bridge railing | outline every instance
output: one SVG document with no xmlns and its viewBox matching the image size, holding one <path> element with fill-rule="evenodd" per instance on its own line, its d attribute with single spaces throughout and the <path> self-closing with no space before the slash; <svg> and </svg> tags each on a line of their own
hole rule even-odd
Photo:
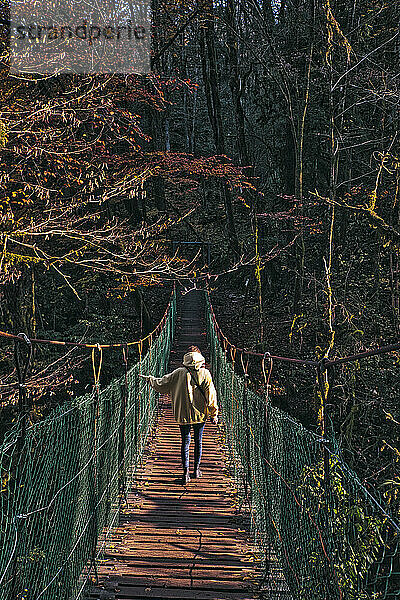
<svg viewBox="0 0 400 600">
<path fill-rule="evenodd" d="M 43 421 L 26 428 L 19 423 L 9 433 L 0 450 L 1 485 L 0 498 L 0 600 L 73 600 L 80 597 L 89 577 L 96 573 L 96 561 L 113 526 L 117 524 L 119 512 L 127 487 L 132 482 L 157 410 L 156 394 L 140 376 L 141 372 L 161 374 L 167 366 L 175 323 L 176 300 L 174 293 L 162 322 L 157 329 L 146 355 L 142 356 L 142 343 L 138 343 L 140 359 L 135 365 L 104 389 L 95 386 L 93 392 L 61 406 Z"/>
<path fill-rule="evenodd" d="M 400 571 L 398 551 L 400 528 L 376 492 L 372 493 L 363 486 L 355 474 L 342 459 L 340 449 L 335 445 L 309 431 L 283 411 L 270 405 L 267 397 L 262 397 L 250 389 L 247 378 L 236 373 L 235 367 L 240 361 L 222 336 L 208 297 L 206 315 L 212 367 L 218 394 L 227 441 L 238 487 L 249 501 L 253 531 L 259 545 L 263 561 L 264 577 L 269 589 L 282 593 L 282 597 L 298 600 L 367 600 L 380 599 L 393 600 L 400 598 Z M 326 468 L 326 452 L 329 452 L 329 479 L 325 478 Z M 316 375 L 310 371 L 310 378 Z M 283 571 L 284 579 L 279 575 Z"/>
</svg>

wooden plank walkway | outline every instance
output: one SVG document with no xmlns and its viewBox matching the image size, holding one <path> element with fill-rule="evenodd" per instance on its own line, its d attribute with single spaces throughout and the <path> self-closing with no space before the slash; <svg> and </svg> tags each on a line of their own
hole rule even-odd
<svg viewBox="0 0 400 600">
<path fill-rule="evenodd" d="M 257 575 L 257 561 L 248 538 L 248 519 L 236 512 L 234 485 L 227 472 L 225 455 L 216 426 L 207 423 L 204 436 L 202 468 L 203 477 L 184 486 L 180 482 L 181 471 L 179 454 L 180 450 L 179 430 L 166 403 L 162 400 L 162 415 L 154 437 L 148 448 L 147 459 L 139 477 L 137 490 L 128 495 L 128 506 L 123 512 L 120 523 L 99 567 L 100 586 L 93 590 L 91 597 L 103 600 L 135 600 L 141 598 L 161 598 L 219 600 L 250 600 L 257 597 L 254 591 Z"/>
<path fill-rule="evenodd" d="M 89 596 L 94 600 L 135 600 L 141 598 L 155 598 L 218 600 L 251 600 L 258 597 L 256 593 L 258 566 L 254 548 L 249 541 L 249 518 L 237 512 L 235 489 L 227 467 L 227 458 L 216 426 L 206 423 L 203 441 L 202 478 L 191 482 L 186 486 L 181 485 L 180 440 L 179 428 L 173 419 L 168 398 L 160 398 L 160 421 L 146 452 L 146 460 L 138 476 L 137 489 L 129 492 L 127 507 L 122 512 L 119 525 L 105 551 L 104 559 L 98 566 L 99 584 Z M 180 297 L 178 305 L 178 322 L 176 339 L 171 355 L 170 370 L 180 366 L 184 352 L 190 344 L 198 345 L 206 356 L 206 335 L 204 329 L 202 293 L 192 292 Z M 191 465 L 193 465 L 193 443 L 191 449 Z"/>
</svg>

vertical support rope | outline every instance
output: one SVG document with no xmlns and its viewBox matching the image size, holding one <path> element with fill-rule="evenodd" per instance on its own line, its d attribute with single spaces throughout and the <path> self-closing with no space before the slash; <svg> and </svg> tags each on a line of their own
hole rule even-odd
<svg viewBox="0 0 400 600">
<path fill-rule="evenodd" d="M 264 356 L 262 360 L 262 370 L 265 384 L 266 388 L 266 405 L 268 406 L 269 402 L 270 388 L 270 380 L 272 372 L 273 366 L 273 360 L 269 352 L 265 352 Z M 265 366 L 265 360 L 268 359 L 270 363 L 269 368 L 268 375 L 266 375 Z"/>
<path fill-rule="evenodd" d="M 99 524 L 98 519 L 99 476 L 98 471 L 98 433 L 100 410 L 100 393 L 99 384 L 102 365 L 103 351 L 98 344 L 92 351 L 92 361 L 94 380 L 94 394 L 95 392 L 93 411 L 93 436 L 94 441 L 93 464 L 93 478 L 92 501 L 93 529 L 91 560 L 95 575 L 96 582 L 98 583 L 98 576 L 96 560 L 97 541 Z M 99 352 L 98 363 L 96 367 L 96 351 Z"/>
<path fill-rule="evenodd" d="M 19 392 L 18 403 L 19 412 L 21 420 L 21 438 L 23 443 L 25 435 L 29 408 L 27 400 L 26 385 L 26 378 L 30 366 L 32 355 L 32 344 L 29 338 L 23 332 L 17 335 L 20 339 L 15 341 L 14 348 L 14 356 L 15 364 L 18 380 L 18 388 Z M 23 358 L 22 345 L 27 346 L 28 351 L 24 366 L 22 364 Z"/>
<path fill-rule="evenodd" d="M 232 364 L 231 385 L 231 409 L 232 419 L 233 421 L 234 411 L 234 388 L 235 372 L 234 370 L 235 366 L 236 350 L 235 346 L 230 348 L 230 353 Z"/>
<path fill-rule="evenodd" d="M 15 365 L 18 381 L 18 398 L 19 420 L 19 429 L 17 441 L 17 450 L 15 456 L 15 460 L 12 469 L 14 473 L 14 488 L 13 501 L 18 497 L 17 489 L 17 471 L 23 471 L 25 460 L 25 454 L 24 450 L 29 413 L 28 397 L 26 390 L 26 379 L 30 367 L 32 356 L 32 344 L 27 335 L 19 332 L 18 337 L 14 344 L 14 355 Z M 20 564 L 20 557 L 24 552 L 24 548 L 23 529 L 25 525 L 24 521 L 19 518 L 15 518 L 15 524 L 16 544 L 12 564 L 12 581 L 11 586 L 13 597 L 18 598 L 22 590 L 19 587 L 23 584 L 19 581 L 18 572 L 18 568 Z M 27 354 L 24 358 L 24 350 L 27 350 Z"/>
<path fill-rule="evenodd" d="M 325 363 L 327 359 L 322 359 L 317 366 L 317 380 L 319 388 L 320 402 L 320 408 L 319 417 L 321 438 L 325 438 L 327 430 L 328 408 L 327 402 L 329 391 L 329 386 L 328 371 Z M 323 445 L 324 480 L 325 489 L 328 490 L 330 485 L 330 465 L 329 452 L 325 445 Z"/>
<path fill-rule="evenodd" d="M 124 368 L 124 375 L 121 390 L 121 408 L 119 422 L 119 444 L 118 457 L 119 479 L 119 502 L 121 506 L 123 499 L 127 505 L 126 480 L 126 410 L 129 390 L 128 387 L 128 356 L 129 348 L 126 344 L 122 349 Z"/>
</svg>

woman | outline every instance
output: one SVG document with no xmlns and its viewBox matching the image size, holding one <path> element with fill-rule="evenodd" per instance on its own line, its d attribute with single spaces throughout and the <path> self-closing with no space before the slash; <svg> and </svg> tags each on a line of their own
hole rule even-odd
<svg viewBox="0 0 400 600">
<path fill-rule="evenodd" d="M 202 450 L 202 437 L 206 419 L 209 415 L 212 423 L 216 424 L 218 420 L 218 410 L 216 393 L 211 374 L 204 366 L 205 360 L 197 346 L 190 346 L 183 358 L 183 366 L 160 378 L 145 376 L 155 391 L 166 394 L 170 393 L 174 417 L 179 425 L 182 439 L 181 450 L 181 455 L 183 467 L 183 477 L 182 482 L 184 486 L 190 481 L 189 470 L 189 449 L 191 438 L 191 427 L 193 427 L 195 441 L 193 478 L 201 477 L 200 465 Z"/>
</svg>

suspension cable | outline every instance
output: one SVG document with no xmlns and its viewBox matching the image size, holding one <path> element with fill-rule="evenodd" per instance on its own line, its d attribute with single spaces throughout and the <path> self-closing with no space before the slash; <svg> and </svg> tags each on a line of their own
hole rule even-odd
<svg viewBox="0 0 400 600">
<path fill-rule="evenodd" d="M 236 346 L 230 342 L 223 332 L 217 320 L 213 306 L 211 302 L 210 293 L 208 289 L 207 291 L 211 316 L 218 336 L 222 342 L 224 348 L 229 347 L 231 351 L 238 351 L 243 355 L 258 357 L 265 362 L 266 354 L 269 359 L 277 361 L 319 367 L 321 361 L 316 360 L 295 358 L 273 355 L 269 353 L 261 353 L 247 350 Z M 380 355 L 395 351 L 400 350 L 400 341 L 390 345 L 386 345 L 376 349 L 340 358 L 331 359 L 323 358 L 323 369 L 341 363 L 354 361 L 376 355 Z"/>
<path fill-rule="evenodd" d="M 162 328 L 170 309 L 175 292 L 175 285 L 168 304 L 168 305 L 158 325 L 146 336 L 138 340 L 127 342 L 122 342 L 105 344 L 95 343 L 90 344 L 88 343 L 82 343 L 70 341 L 65 341 L 46 339 L 34 338 L 30 338 L 30 343 L 41 344 L 46 344 L 66 346 L 71 346 L 80 348 L 95 349 L 124 348 L 135 345 L 141 348 L 142 344 L 150 339 L 152 342 L 153 336 L 157 335 Z M 0 331 L 0 337 L 6 338 L 11 340 L 20 341 L 23 334 L 19 334 L 17 335 L 2 331 Z"/>
</svg>

